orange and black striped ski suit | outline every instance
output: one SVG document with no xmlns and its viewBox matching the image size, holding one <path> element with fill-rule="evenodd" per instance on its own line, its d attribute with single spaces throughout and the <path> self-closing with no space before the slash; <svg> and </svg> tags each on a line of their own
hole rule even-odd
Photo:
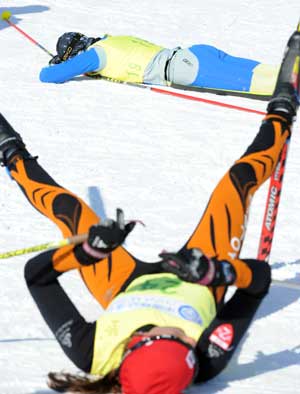
<svg viewBox="0 0 300 394">
<path fill-rule="evenodd" d="M 290 134 L 290 130 L 286 120 L 278 115 L 267 115 L 262 124 L 258 134 L 243 156 L 235 162 L 222 178 L 211 195 L 206 209 L 200 221 L 192 235 L 183 248 L 198 248 L 209 257 L 215 256 L 220 260 L 229 260 L 236 269 L 237 275 L 236 285 L 241 288 L 246 288 L 251 284 L 253 271 L 245 261 L 238 259 L 245 235 L 249 206 L 255 192 L 263 182 L 269 178 L 275 167 L 282 148 Z M 8 167 L 13 178 L 17 182 L 29 201 L 36 209 L 55 223 L 62 232 L 63 237 L 67 237 L 77 234 L 87 233 L 91 225 L 98 223 L 100 219 L 96 214 L 86 203 L 71 192 L 60 186 L 44 171 L 35 159 L 24 159 L 20 154 L 13 157 Z M 142 262 L 127 252 L 125 248 L 120 247 L 113 251 L 110 256 L 92 265 L 82 265 L 76 253 L 76 247 L 68 246 L 63 248 L 52 251 L 51 256 L 53 267 L 57 272 L 63 272 L 74 269 L 78 269 L 85 283 L 92 294 L 104 308 L 108 305 L 113 298 L 129 284 L 132 279 L 144 273 L 159 272 L 160 264 L 151 264 Z M 222 301 L 225 292 L 225 288 L 217 288 L 215 292 L 216 301 Z"/>
</svg>

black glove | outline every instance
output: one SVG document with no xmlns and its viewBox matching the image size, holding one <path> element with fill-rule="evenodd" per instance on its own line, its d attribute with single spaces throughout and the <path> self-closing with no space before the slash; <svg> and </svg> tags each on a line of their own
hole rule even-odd
<svg viewBox="0 0 300 394">
<path fill-rule="evenodd" d="M 49 64 L 50 65 L 60 64 L 62 61 L 59 56 L 60 55 L 56 55 L 54 56 L 50 59 Z"/>
<path fill-rule="evenodd" d="M 164 271 L 176 274 L 180 278 L 188 282 L 197 283 L 208 286 L 215 286 L 230 285 L 234 283 L 236 278 L 235 268 L 227 261 L 219 261 L 215 258 L 207 258 L 198 248 L 193 248 L 184 250 L 178 253 L 174 253 L 162 252 L 159 256 L 163 259 L 162 264 Z"/>
<path fill-rule="evenodd" d="M 107 219 L 100 224 L 94 225 L 90 228 L 88 236 L 87 243 L 91 248 L 102 253 L 109 253 L 121 245 L 122 245 L 124 241 L 128 234 L 132 231 L 135 226 L 136 222 L 132 221 L 125 224 L 124 215 L 123 210 L 118 208 L 116 212 L 116 221 L 111 219 Z"/>
</svg>

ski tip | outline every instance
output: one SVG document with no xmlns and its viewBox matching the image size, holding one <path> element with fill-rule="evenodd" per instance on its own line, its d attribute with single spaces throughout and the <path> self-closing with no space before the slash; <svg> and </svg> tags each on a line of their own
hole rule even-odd
<svg viewBox="0 0 300 394">
<path fill-rule="evenodd" d="M 300 18 L 297 26 L 297 31 L 300 32 Z"/>
</svg>

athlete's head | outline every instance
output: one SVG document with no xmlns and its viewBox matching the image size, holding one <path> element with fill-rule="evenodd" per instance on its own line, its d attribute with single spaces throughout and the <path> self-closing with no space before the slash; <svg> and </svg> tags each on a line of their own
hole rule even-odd
<svg viewBox="0 0 300 394">
<path fill-rule="evenodd" d="M 180 339 L 171 335 L 142 336 L 133 337 L 127 348 L 119 372 L 119 377 L 123 394 L 179 394 L 191 384 L 196 373 L 197 362 L 194 352 L 193 347 Z"/>
<path fill-rule="evenodd" d="M 86 50 L 92 44 L 99 40 L 99 38 L 88 37 L 78 32 L 68 32 L 60 36 L 57 42 L 56 47 L 57 54 L 50 63 L 54 64 L 62 62 L 67 60 L 75 56 L 81 52 Z"/>
</svg>

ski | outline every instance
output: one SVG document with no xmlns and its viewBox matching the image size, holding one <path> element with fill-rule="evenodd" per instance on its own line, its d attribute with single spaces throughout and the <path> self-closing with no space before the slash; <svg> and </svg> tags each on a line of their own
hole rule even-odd
<svg viewBox="0 0 300 394">
<path fill-rule="evenodd" d="M 170 87 L 180 90 L 193 91 L 203 93 L 207 93 L 224 96 L 233 96 L 237 97 L 253 99 L 254 100 L 269 101 L 272 96 L 272 95 L 257 94 L 245 91 L 236 91 L 220 89 L 212 88 L 199 87 L 193 86 L 188 86 L 176 84 L 171 84 Z"/>
<path fill-rule="evenodd" d="M 87 78 L 101 79 L 110 82 L 112 82 L 151 90 L 158 89 L 166 89 L 170 88 L 176 90 L 199 93 L 208 93 L 216 95 L 225 96 L 230 96 L 243 98 L 247 98 L 255 100 L 265 101 L 269 101 L 272 95 L 259 94 L 243 91 L 236 91 L 220 89 L 200 87 L 193 86 L 189 86 L 177 84 L 172 84 L 164 86 L 160 85 L 152 85 L 141 83 L 129 82 L 111 78 L 105 77 L 98 75 L 88 75 Z M 172 90 L 165 90 L 169 92 L 172 92 Z M 193 95 L 189 97 L 194 97 Z"/>
</svg>

